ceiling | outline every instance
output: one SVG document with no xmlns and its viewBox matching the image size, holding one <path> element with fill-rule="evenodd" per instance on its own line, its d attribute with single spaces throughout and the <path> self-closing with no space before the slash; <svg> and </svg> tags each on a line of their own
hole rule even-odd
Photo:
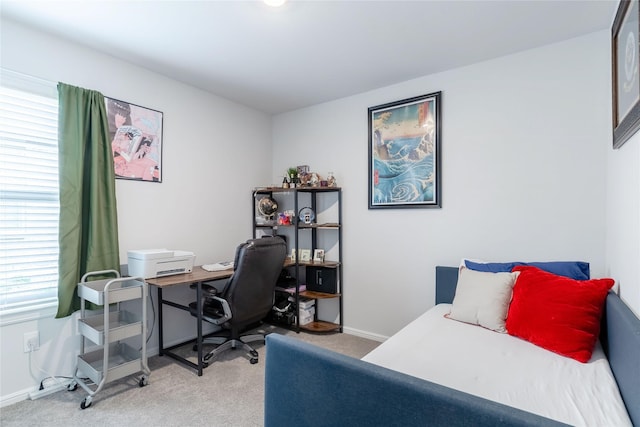
<svg viewBox="0 0 640 427">
<path fill-rule="evenodd" d="M 234 1 L 54 0 L 0 0 L 1 16 L 89 47 L 223 97 L 272 114 L 284 112 L 364 92 L 419 77 L 610 28 L 618 4 L 618 0 L 448 1 L 318 1 L 290 0 L 281 8 L 272 8 L 259 1 Z"/>
</svg>

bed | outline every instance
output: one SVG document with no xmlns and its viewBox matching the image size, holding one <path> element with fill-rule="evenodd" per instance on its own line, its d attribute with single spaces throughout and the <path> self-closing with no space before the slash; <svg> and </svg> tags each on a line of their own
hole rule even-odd
<svg viewBox="0 0 640 427">
<path fill-rule="evenodd" d="M 304 343 L 292 337 L 273 335 L 267 337 L 265 383 L 265 426 L 297 425 L 302 426 L 446 425 L 451 426 L 542 425 L 640 425 L 640 321 L 615 293 L 608 292 L 599 341 L 589 362 L 580 367 L 587 370 L 573 372 L 564 365 L 555 365 L 551 374 L 559 380 L 535 382 L 544 365 L 534 365 L 517 378 L 540 389 L 542 394 L 559 393 L 557 400 L 565 399 L 569 403 L 546 413 L 545 405 L 527 397 L 518 396 L 519 386 L 507 391 L 492 382 L 498 375 L 481 376 L 482 369 L 467 373 L 450 359 L 445 367 L 426 374 L 420 370 L 433 362 L 415 337 L 432 335 L 425 328 L 445 328 L 447 335 L 462 327 L 474 328 L 479 337 L 469 339 L 492 343 L 489 347 L 501 347 L 500 341 L 512 337 L 457 322 L 443 317 L 453 300 L 458 282 L 458 267 L 436 267 L 436 306 L 402 330 L 361 360 L 355 359 Z M 594 418 L 580 419 L 584 404 L 579 397 L 562 398 L 562 388 L 556 386 L 565 381 L 567 373 L 578 377 L 591 376 L 598 386 L 587 390 L 586 394 L 597 393 Z M 502 371 L 503 365 L 517 356 L 494 360 L 497 365 L 487 366 L 488 373 Z M 530 343 L 523 342 L 507 352 L 517 352 L 529 346 L 529 351 L 544 353 L 548 350 L 534 348 Z M 474 377 L 471 386 L 460 383 L 460 378 Z M 430 345 L 452 346 L 450 342 L 436 342 Z M 522 399 L 534 401 L 522 405 Z M 601 417 L 597 424 L 591 421 Z M 577 362 L 568 366 L 583 365 Z M 607 376 L 612 382 L 607 385 Z"/>
</svg>

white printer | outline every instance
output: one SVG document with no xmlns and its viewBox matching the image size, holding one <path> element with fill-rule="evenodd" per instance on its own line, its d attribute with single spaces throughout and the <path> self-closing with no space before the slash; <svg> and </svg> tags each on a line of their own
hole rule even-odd
<svg viewBox="0 0 640 427">
<path fill-rule="evenodd" d="M 175 274 L 192 273 L 195 256 L 193 252 L 162 249 L 146 249 L 144 250 L 128 250 L 128 274 L 131 276 L 141 276 L 146 279 L 150 278 L 167 276 Z"/>
</svg>

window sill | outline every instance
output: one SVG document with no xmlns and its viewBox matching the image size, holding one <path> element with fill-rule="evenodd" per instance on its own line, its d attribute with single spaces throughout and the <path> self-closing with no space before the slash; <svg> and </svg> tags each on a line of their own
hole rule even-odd
<svg viewBox="0 0 640 427">
<path fill-rule="evenodd" d="M 54 318 L 57 312 L 57 301 L 38 304 L 34 304 L 28 307 L 19 308 L 10 310 L 0 311 L 0 327 L 46 318 Z"/>
</svg>

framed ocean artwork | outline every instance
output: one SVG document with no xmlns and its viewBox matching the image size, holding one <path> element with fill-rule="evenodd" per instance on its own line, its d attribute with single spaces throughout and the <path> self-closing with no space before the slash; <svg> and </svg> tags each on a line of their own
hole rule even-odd
<svg viewBox="0 0 640 427">
<path fill-rule="evenodd" d="M 368 108 L 368 123 L 369 127 L 368 156 L 369 161 L 368 172 L 368 205 L 369 209 L 386 208 L 441 208 L 440 152 L 441 142 L 441 91 Z"/>
</svg>

